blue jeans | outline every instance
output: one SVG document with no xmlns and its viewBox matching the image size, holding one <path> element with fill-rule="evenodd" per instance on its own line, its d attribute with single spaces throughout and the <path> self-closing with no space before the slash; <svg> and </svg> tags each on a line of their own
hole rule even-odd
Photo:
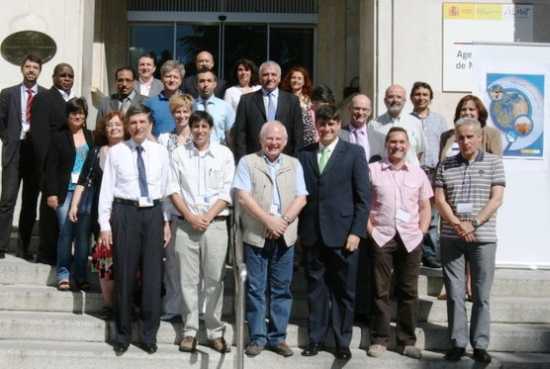
<svg viewBox="0 0 550 369">
<path fill-rule="evenodd" d="M 57 243 L 57 252 L 56 275 L 58 282 L 70 279 L 72 259 L 72 248 L 73 240 L 75 245 L 74 258 L 74 278 L 78 284 L 86 281 L 86 277 L 90 239 L 91 234 L 90 223 L 90 216 L 89 212 L 83 212 L 79 211 L 77 223 L 72 223 L 68 218 L 68 214 L 73 195 L 73 191 L 68 191 L 64 203 L 56 209 L 56 214 L 59 226 L 59 235 Z"/>
<path fill-rule="evenodd" d="M 246 265 L 248 270 L 246 316 L 248 323 L 250 342 L 262 346 L 276 346 L 286 339 L 286 333 L 292 302 L 291 284 L 293 273 L 294 246 L 287 247 L 283 239 L 279 240 L 266 240 L 263 248 L 245 244 L 245 253 Z M 269 295 L 269 311 L 266 307 L 266 290 L 267 286 Z M 266 327 L 266 312 L 268 312 L 269 320 Z"/>
</svg>

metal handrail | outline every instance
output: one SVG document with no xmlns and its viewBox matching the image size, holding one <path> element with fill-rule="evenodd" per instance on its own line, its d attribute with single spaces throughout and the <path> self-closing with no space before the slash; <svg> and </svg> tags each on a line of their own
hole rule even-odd
<svg viewBox="0 0 550 369">
<path fill-rule="evenodd" d="M 231 225 L 232 257 L 235 287 L 235 335 L 236 353 L 234 361 L 234 369 L 244 369 L 244 334 L 245 312 L 245 305 L 247 270 L 243 255 L 243 248 L 240 224 L 240 208 L 234 195 L 232 218 Z"/>
</svg>

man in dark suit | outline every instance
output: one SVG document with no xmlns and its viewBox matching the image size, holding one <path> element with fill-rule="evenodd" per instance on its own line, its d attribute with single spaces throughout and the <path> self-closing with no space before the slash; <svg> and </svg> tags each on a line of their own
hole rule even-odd
<svg viewBox="0 0 550 369">
<path fill-rule="evenodd" d="M 281 78 L 281 68 L 275 61 L 265 61 L 259 69 L 261 89 L 255 92 L 243 95 L 240 100 L 237 110 L 233 138 L 235 155 L 237 160 L 243 156 L 260 150 L 259 133 L 264 122 L 276 120 L 282 122 L 288 133 L 288 142 L 284 152 L 294 156 L 303 143 L 303 129 L 302 112 L 298 98 L 290 93 L 283 91 L 278 88 Z"/>
<path fill-rule="evenodd" d="M 33 227 L 36 217 L 36 210 L 39 188 L 36 176 L 37 169 L 34 160 L 32 136 L 29 132 L 31 120 L 31 106 L 36 95 L 46 89 L 36 83 L 41 70 L 42 60 L 34 55 L 27 55 L 20 66 L 24 82 L 0 91 L 0 138 L 2 142 L 2 188 L 0 200 L 0 259 L 5 257 L 8 248 L 14 210 L 21 181 L 23 181 L 22 206 L 19 221 L 19 229 L 20 241 L 18 253 L 26 259 L 30 259 L 29 246 Z"/>
<path fill-rule="evenodd" d="M 74 70 L 68 63 L 60 63 L 55 66 L 53 74 L 53 87 L 36 95 L 31 109 L 32 115 L 30 132 L 32 137 L 36 164 L 39 169 L 36 174 L 42 186 L 41 180 L 52 135 L 66 125 L 66 101 L 73 97 L 71 91 L 74 81 Z M 47 206 L 46 200 L 43 195 L 40 205 L 39 226 L 40 243 L 39 248 L 39 261 L 51 265 L 55 265 L 58 228 L 55 211 Z"/>
<path fill-rule="evenodd" d="M 339 139 L 341 121 L 333 106 L 322 106 L 316 113 L 316 125 L 319 135 L 319 143 L 307 146 L 298 152 L 298 157 L 303 167 L 308 195 L 307 204 L 300 215 L 299 235 L 305 251 L 309 311 L 308 324 L 309 344 L 301 355 L 308 356 L 316 355 L 323 345 L 329 329 L 333 330 L 336 346 L 336 358 L 346 360 L 351 358 L 350 344 L 352 335 L 353 314 L 360 239 L 366 237 L 366 229 L 368 218 L 368 167 L 363 147 Z"/>
<path fill-rule="evenodd" d="M 196 69 L 196 73 L 184 79 L 182 86 L 182 92 L 192 95 L 195 100 L 199 97 L 199 92 L 197 88 L 197 75 L 202 72 L 210 71 L 215 74 L 214 67 L 214 57 L 210 52 L 206 51 L 200 51 L 196 56 L 195 63 Z M 224 80 L 218 78 L 216 87 L 214 90 L 214 95 L 219 98 L 223 100 L 225 94 L 226 84 Z"/>
<path fill-rule="evenodd" d="M 135 88 L 135 72 L 131 67 L 127 66 L 116 69 L 115 73 L 115 77 L 117 93 L 116 93 L 102 99 L 98 108 L 97 117 L 97 122 L 107 114 L 114 111 L 119 111 L 125 114 L 129 107 L 134 105 L 143 104 L 146 98 L 138 93 Z"/>
</svg>

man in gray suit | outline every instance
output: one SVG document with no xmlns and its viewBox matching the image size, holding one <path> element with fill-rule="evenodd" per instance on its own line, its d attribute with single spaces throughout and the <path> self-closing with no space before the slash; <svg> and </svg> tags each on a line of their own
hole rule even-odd
<svg viewBox="0 0 550 369">
<path fill-rule="evenodd" d="M 125 114 L 129 107 L 143 103 L 146 97 L 138 94 L 134 87 L 135 85 L 135 73 L 131 67 L 121 67 L 115 71 L 116 88 L 117 92 L 110 96 L 103 98 L 98 109 L 97 118 L 97 122 L 110 112 L 115 111 L 119 111 Z"/>
<path fill-rule="evenodd" d="M 138 74 L 139 76 L 135 88 L 138 94 L 148 97 L 155 96 L 159 94 L 163 90 L 163 86 L 162 82 L 158 79 L 154 78 L 154 72 L 156 71 L 155 58 L 152 54 L 148 53 L 143 55 L 139 57 L 138 62 Z"/>
<path fill-rule="evenodd" d="M 31 108 L 34 98 L 38 92 L 42 92 L 46 90 L 37 84 L 38 77 L 41 71 L 42 60 L 34 55 L 27 55 L 20 66 L 24 82 L 0 91 L 0 138 L 2 142 L 2 184 L 0 202 L 0 259 L 5 257 L 8 247 L 14 210 L 21 181 L 23 181 L 22 206 L 19 222 L 20 246 L 20 254 L 25 258 L 30 258 L 28 248 L 35 219 L 39 189 L 38 178 L 36 174 L 40 169 L 36 164 L 30 131 L 31 117 Z"/>
</svg>

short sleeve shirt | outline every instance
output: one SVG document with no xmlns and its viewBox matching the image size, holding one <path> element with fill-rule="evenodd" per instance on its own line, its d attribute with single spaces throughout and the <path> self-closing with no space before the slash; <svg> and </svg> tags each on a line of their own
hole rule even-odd
<svg viewBox="0 0 550 369">
<path fill-rule="evenodd" d="M 461 220 L 473 220 L 486 205 L 490 199 L 492 186 L 505 186 L 505 174 L 502 160 L 495 155 L 480 151 L 474 160 L 470 162 L 462 157 L 460 153 L 445 159 L 439 166 L 437 170 L 434 186 L 444 190 L 446 201 L 451 207 L 455 215 Z M 483 224 L 475 230 L 475 236 L 479 242 L 496 242 L 496 212 Z M 441 237 L 455 239 L 460 238 L 448 222 L 442 219 Z"/>
</svg>

